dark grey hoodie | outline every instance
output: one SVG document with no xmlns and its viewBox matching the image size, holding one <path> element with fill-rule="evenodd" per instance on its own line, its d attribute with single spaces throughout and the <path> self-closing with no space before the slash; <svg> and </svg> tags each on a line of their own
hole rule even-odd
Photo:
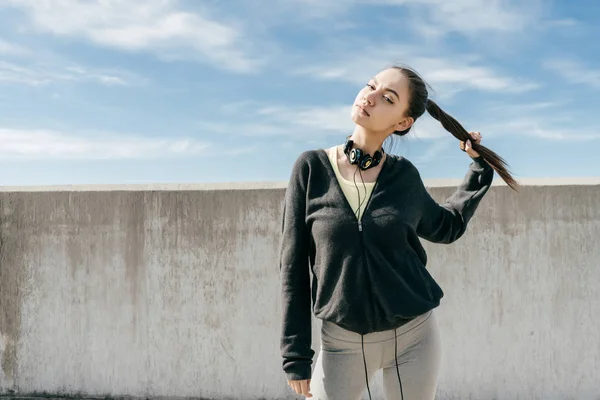
<svg viewBox="0 0 600 400">
<path fill-rule="evenodd" d="M 311 348 L 311 308 L 317 318 L 330 321 L 350 331 L 363 334 L 393 329 L 438 306 L 443 295 L 442 290 L 426 269 L 427 257 L 418 237 L 437 243 L 450 243 L 462 236 L 479 203 L 493 181 L 494 171 L 481 157 L 474 159 L 463 182 L 444 205 L 437 204 L 429 195 L 416 168 L 405 158 L 387 154 L 361 221 L 357 219 L 338 182 L 325 150 L 320 149 L 303 152 L 295 162 L 286 192 L 283 215 L 280 261 L 283 318 L 282 323 L 281 350 L 283 358 L 283 368 L 289 380 L 310 379 L 314 352 Z"/>
</svg>

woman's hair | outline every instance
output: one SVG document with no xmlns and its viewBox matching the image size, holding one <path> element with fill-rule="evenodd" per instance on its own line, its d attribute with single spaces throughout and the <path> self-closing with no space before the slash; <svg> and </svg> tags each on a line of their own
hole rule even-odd
<svg viewBox="0 0 600 400">
<path fill-rule="evenodd" d="M 455 137 L 461 141 L 471 140 L 472 147 L 499 175 L 513 190 L 517 190 L 518 184 L 508 171 L 506 162 L 501 157 L 491 150 L 473 141 L 465 128 L 456 120 L 451 116 L 445 112 L 433 101 L 428 96 L 427 83 L 413 70 L 404 66 L 393 66 L 391 67 L 402 72 L 409 82 L 409 100 L 408 109 L 406 113 L 408 117 L 412 117 L 415 121 L 427 111 L 430 115 L 441 123 L 443 127 Z M 403 131 L 395 131 L 394 134 L 402 136 L 408 133 L 410 128 Z"/>
</svg>

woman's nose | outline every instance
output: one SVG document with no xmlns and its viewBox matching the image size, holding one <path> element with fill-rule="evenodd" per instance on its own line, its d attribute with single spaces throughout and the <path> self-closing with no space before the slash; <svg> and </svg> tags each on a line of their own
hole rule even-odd
<svg viewBox="0 0 600 400">
<path fill-rule="evenodd" d="M 373 92 L 366 94 L 363 99 L 367 105 L 371 106 L 374 105 L 375 97 L 375 93 Z"/>
</svg>

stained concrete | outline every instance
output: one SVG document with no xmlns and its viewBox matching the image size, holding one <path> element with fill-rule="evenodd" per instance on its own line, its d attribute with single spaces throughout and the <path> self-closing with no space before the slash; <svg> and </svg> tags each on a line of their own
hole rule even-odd
<svg viewBox="0 0 600 400">
<path fill-rule="evenodd" d="M 279 356 L 279 303 L 277 255 L 284 184 L 158 185 L 94 187 L 0 188 L 0 393 L 7 395 L 11 389 L 20 395 L 45 392 L 60 395 L 266 399 L 294 399 L 285 383 Z M 555 182 L 528 182 L 518 195 L 499 184 L 485 197 L 464 238 L 449 246 L 426 244 L 431 272 L 447 293 L 438 312 L 445 350 L 438 399 L 597 399 L 600 394 L 600 305 L 595 296 L 600 283 L 600 179 Z M 432 195 L 439 201 L 450 195 L 454 182 L 429 182 Z M 373 385 L 374 398 L 381 398 L 379 375 Z M 318 350 L 318 322 L 313 324 L 315 350 Z"/>
</svg>

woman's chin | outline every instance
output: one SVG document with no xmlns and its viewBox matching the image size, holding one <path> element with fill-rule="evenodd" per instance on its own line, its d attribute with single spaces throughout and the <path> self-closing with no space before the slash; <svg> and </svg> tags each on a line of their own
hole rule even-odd
<svg viewBox="0 0 600 400">
<path fill-rule="evenodd" d="M 366 128 L 368 127 L 365 120 L 366 118 L 361 115 L 358 113 L 354 112 L 351 116 L 353 122 L 358 125 L 364 128 Z"/>
</svg>

